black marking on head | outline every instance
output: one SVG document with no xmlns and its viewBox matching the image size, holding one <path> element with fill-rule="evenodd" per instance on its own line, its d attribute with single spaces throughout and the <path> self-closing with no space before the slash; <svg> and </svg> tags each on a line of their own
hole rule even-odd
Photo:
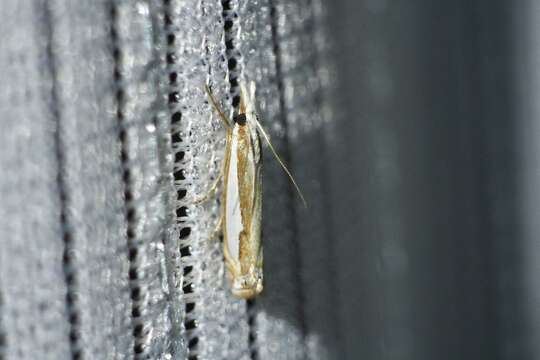
<svg viewBox="0 0 540 360">
<path fill-rule="evenodd" d="M 233 117 L 233 121 L 237 124 L 241 126 L 243 126 L 245 125 L 247 120 L 246 115 L 245 113 L 240 113 L 242 114 L 238 114 Z"/>
</svg>

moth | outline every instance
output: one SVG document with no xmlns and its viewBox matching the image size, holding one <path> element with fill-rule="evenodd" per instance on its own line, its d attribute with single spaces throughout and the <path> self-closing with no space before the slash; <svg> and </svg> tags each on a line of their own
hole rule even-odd
<svg viewBox="0 0 540 360">
<path fill-rule="evenodd" d="M 287 168 L 276 152 L 267 134 L 258 119 L 255 103 L 255 97 L 256 87 L 254 82 L 250 82 L 249 93 L 244 82 L 240 82 L 240 97 L 239 112 L 231 121 L 226 117 L 213 96 L 209 87 L 205 84 L 205 90 L 213 107 L 226 127 L 227 132 L 225 156 L 223 170 L 214 187 L 214 191 L 221 177 L 223 184 L 220 225 L 224 240 L 224 254 L 228 277 L 231 283 L 232 294 L 242 299 L 252 299 L 263 291 L 263 248 L 261 240 L 262 205 L 262 160 L 261 137 L 265 140 L 274 156 L 286 173 L 300 196 L 305 206 L 305 200 L 296 182 Z"/>
</svg>

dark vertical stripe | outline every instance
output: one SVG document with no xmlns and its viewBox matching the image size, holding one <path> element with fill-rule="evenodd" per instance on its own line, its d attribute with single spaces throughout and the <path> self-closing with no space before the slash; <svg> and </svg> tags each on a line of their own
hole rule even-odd
<svg viewBox="0 0 540 360">
<path fill-rule="evenodd" d="M 176 232 L 172 231 L 176 225 L 174 198 L 171 191 L 174 187 L 173 182 L 173 161 L 170 155 L 172 153 L 170 119 L 168 112 L 159 110 L 167 110 L 167 81 L 166 64 L 167 40 L 165 18 L 165 8 L 163 0 L 149 0 L 152 17 L 153 56 L 156 61 L 155 65 L 158 69 L 156 79 L 158 93 L 156 97 L 155 121 L 158 134 L 158 150 L 163 200 L 165 207 L 164 231 L 162 231 L 162 238 L 165 254 L 165 262 L 169 295 L 169 317 L 172 325 L 171 334 L 171 352 L 173 357 L 185 358 L 185 345 L 182 339 L 182 312 L 179 308 L 180 302 L 180 290 L 175 286 L 179 282 L 176 278 L 177 274 L 176 267 L 179 255 L 179 251 L 172 235 Z"/>
<path fill-rule="evenodd" d="M 118 33 L 118 17 L 117 4 L 112 1 L 110 10 L 111 26 L 112 53 L 114 61 L 114 76 L 117 124 L 121 151 L 121 157 L 122 177 L 124 193 L 126 225 L 127 223 L 126 232 L 129 266 L 128 274 L 131 300 L 132 304 L 131 312 L 132 320 L 132 333 L 134 340 L 134 347 L 133 349 L 135 358 L 139 358 L 143 355 L 145 348 L 145 330 L 141 316 L 144 306 L 143 302 L 146 297 L 145 290 L 140 284 L 139 279 L 140 256 L 136 236 L 136 224 L 138 215 L 134 203 L 134 195 L 132 189 L 132 176 L 130 167 L 129 150 L 129 141 L 127 133 L 127 126 L 124 119 L 125 97 L 123 79 L 121 71 L 122 51 L 119 44 Z"/>
<path fill-rule="evenodd" d="M 168 84 L 167 91 L 170 120 L 171 143 L 172 149 L 175 149 L 175 144 L 179 144 L 183 141 L 178 126 L 182 120 L 182 113 L 178 105 L 180 98 L 177 90 L 178 84 L 177 80 L 178 75 L 174 68 L 176 64 L 176 45 L 179 40 L 175 36 L 174 14 L 171 8 L 170 0 L 163 0 L 165 8 L 165 24 L 167 48 L 166 60 L 168 73 Z M 196 316 L 196 309 L 198 304 L 194 301 L 185 301 L 184 318 L 185 340 L 187 344 L 188 359 L 193 360 L 198 358 L 197 351 L 199 347 L 198 323 Z M 185 265 L 182 268 L 182 291 L 185 296 L 189 296 L 196 291 L 192 278 L 193 266 Z M 191 228 L 183 224 L 181 219 L 187 215 L 187 207 L 177 207 L 176 213 L 179 236 L 180 243 L 191 235 Z M 181 162 L 185 154 L 182 150 L 174 153 L 173 177 L 175 181 L 184 179 L 184 169 L 176 165 Z M 182 263 L 182 258 L 189 259 L 192 255 L 192 250 L 190 246 L 185 246 L 180 248 L 180 260 Z M 176 188 L 176 202 L 186 197 L 187 189 L 180 189 Z"/>
<path fill-rule="evenodd" d="M 56 122 L 55 135 L 55 153 L 58 165 L 57 183 L 60 206 L 60 218 L 62 237 L 64 243 L 63 262 L 63 268 L 67 288 L 66 299 L 66 308 L 68 316 L 70 329 L 69 334 L 69 340 L 72 359 L 77 360 L 83 359 L 83 353 L 79 345 L 79 326 L 80 316 L 79 314 L 76 294 L 77 290 L 77 278 L 72 259 L 73 240 L 68 217 L 69 197 L 65 170 L 66 166 L 65 152 L 66 148 L 62 136 L 62 122 L 59 101 L 57 74 L 57 65 L 53 47 L 54 32 L 52 12 L 47 3 L 43 8 L 44 14 L 44 22 L 47 35 L 46 51 L 48 70 L 50 74 L 52 83 L 51 96 L 51 113 L 53 118 Z"/>
<path fill-rule="evenodd" d="M 224 37 L 230 85 L 230 94 L 232 98 L 232 105 L 234 109 L 234 114 L 238 113 L 238 107 L 240 100 L 239 80 L 241 54 L 235 42 L 235 35 L 237 31 L 238 22 L 237 11 L 233 6 L 232 0 L 222 0 L 221 2 L 223 11 L 222 12 L 222 16 L 224 24 Z"/>
<path fill-rule="evenodd" d="M 3 306 L 4 306 L 3 301 L 3 295 L 1 291 L 0 292 L 0 360 L 4 360 L 5 358 L 4 351 L 5 353 L 6 343 L 6 337 L 5 333 L 6 331 L 4 323 L 3 314 L 4 313 Z"/>
</svg>

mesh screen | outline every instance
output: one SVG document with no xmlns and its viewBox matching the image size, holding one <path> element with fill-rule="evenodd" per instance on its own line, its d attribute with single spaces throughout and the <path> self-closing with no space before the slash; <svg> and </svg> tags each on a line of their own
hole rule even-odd
<svg viewBox="0 0 540 360">
<path fill-rule="evenodd" d="M 1 67 L 8 85 L 2 89 L 3 144 L 2 167 L 15 175 L 1 182 L 2 244 L 0 295 L 0 353 L 7 358 L 31 358 L 38 352 L 42 358 L 273 359 L 328 358 L 336 325 L 332 295 L 330 235 L 325 219 L 323 125 L 327 112 L 323 31 L 319 2 L 252 1 L 106 0 L 89 3 L 55 0 L 2 7 L 4 40 Z M 261 121 L 271 136 L 274 146 L 297 177 L 309 201 L 309 211 L 301 205 L 282 169 L 265 148 L 264 160 L 264 190 L 265 294 L 250 303 L 231 296 L 225 271 L 221 238 L 217 229 L 220 211 L 219 194 L 202 202 L 222 169 L 226 133 L 202 89 L 207 82 L 228 116 L 238 112 L 239 81 L 255 81 Z"/>
<path fill-rule="evenodd" d="M 538 271 L 538 115 L 538 6 L 534 1 L 512 2 L 500 0 L 413 1 L 231 0 L 46 0 L 24 1 L 0 0 L 0 359 L 186 359 L 190 360 L 373 359 L 539 359 Z M 208 102 L 202 86 L 208 83 L 228 118 L 238 113 L 240 81 L 256 81 L 259 118 L 309 202 L 306 209 L 280 166 L 263 143 L 263 226 L 265 290 L 252 302 L 233 298 L 226 275 L 219 224 L 221 189 L 209 194 L 223 167 L 226 130 Z"/>
</svg>

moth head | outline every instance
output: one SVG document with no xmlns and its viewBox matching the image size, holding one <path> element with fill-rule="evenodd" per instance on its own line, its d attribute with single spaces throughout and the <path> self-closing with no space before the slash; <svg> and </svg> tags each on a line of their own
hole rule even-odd
<svg viewBox="0 0 540 360">
<path fill-rule="evenodd" d="M 256 87 L 255 82 L 251 81 L 249 85 L 249 92 L 245 82 L 241 80 L 240 85 L 240 98 L 239 113 L 243 113 L 254 114 L 256 113 L 255 104 L 255 97 Z"/>
<path fill-rule="evenodd" d="M 263 288 L 263 277 L 261 269 L 254 266 L 251 266 L 249 270 L 246 274 L 239 276 L 235 277 L 232 284 L 232 292 L 234 296 L 244 299 L 251 299 L 255 297 L 262 292 Z"/>
<path fill-rule="evenodd" d="M 239 125 L 242 126 L 246 125 L 247 119 L 246 114 L 244 113 L 240 113 L 236 115 L 233 118 L 234 123 Z"/>
</svg>

